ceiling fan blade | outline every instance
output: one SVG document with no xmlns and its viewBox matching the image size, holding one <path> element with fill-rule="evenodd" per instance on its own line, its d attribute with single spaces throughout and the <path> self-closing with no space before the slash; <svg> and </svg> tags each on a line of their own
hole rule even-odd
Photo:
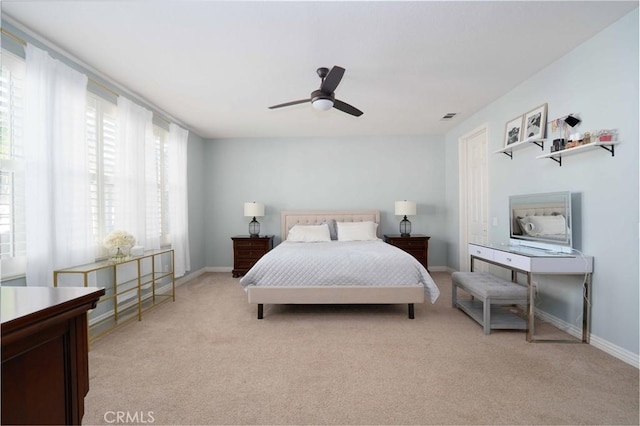
<svg viewBox="0 0 640 426">
<path fill-rule="evenodd" d="M 272 106 L 268 107 L 270 109 L 274 109 L 289 106 L 305 103 L 309 102 L 312 100 L 310 99 L 305 99 L 301 100 L 298 100 L 285 103 Z"/>
<path fill-rule="evenodd" d="M 334 66 L 329 72 L 324 80 L 321 85 L 320 90 L 325 93 L 330 94 L 334 92 L 341 80 L 345 72 L 345 69 L 338 66 Z"/>
<path fill-rule="evenodd" d="M 357 117 L 362 116 L 363 112 L 352 106 L 348 104 L 337 99 L 334 99 L 334 103 L 333 107 L 341 111 L 352 115 Z"/>
</svg>

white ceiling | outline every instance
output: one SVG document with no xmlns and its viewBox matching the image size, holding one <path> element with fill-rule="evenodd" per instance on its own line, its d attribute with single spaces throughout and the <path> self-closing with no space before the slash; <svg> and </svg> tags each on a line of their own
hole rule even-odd
<svg viewBox="0 0 640 426">
<path fill-rule="evenodd" d="M 249 137 L 404 135 L 442 134 L 638 6 L 638 1 L 498 2 L 313 2 L 163 1 L 21 1 L 3 0 L 2 12 L 142 97 L 204 138 Z M 335 65 L 346 68 L 345 76 L 336 91 L 336 97 L 364 111 L 364 115 L 358 118 L 334 110 L 318 113 L 308 103 L 271 111 L 267 106 L 308 97 L 321 84 L 315 69 Z M 459 115 L 451 121 L 441 121 L 441 117 L 452 111 Z"/>
</svg>

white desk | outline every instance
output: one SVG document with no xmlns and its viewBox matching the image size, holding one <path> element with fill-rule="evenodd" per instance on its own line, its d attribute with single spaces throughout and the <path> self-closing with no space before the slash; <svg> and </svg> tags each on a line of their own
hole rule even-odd
<svg viewBox="0 0 640 426">
<path fill-rule="evenodd" d="M 572 275 L 585 275 L 584 285 L 582 336 L 582 342 L 589 343 L 590 319 L 590 305 L 589 301 L 591 290 L 591 283 L 593 268 L 593 256 L 581 256 L 564 253 L 556 253 L 545 250 L 520 246 L 500 245 L 482 245 L 469 243 L 468 248 L 471 261 L 470 266 L 472 273 L 475 259 L 512 270 L 512 281 L 516 282 L 516 273 L 526 274 L 529 293 L 527 308 L 527 326 L 526 339 L 530 342 L 546 341 L 541 339 L 535 339 L 534 321 L 535 307 L 532 302 L 535 298 L 535 290 L 532 284 L 532 274 Z M 554 342 L 576 342 L 576 340 L 550 340 Z"/>
</svg>

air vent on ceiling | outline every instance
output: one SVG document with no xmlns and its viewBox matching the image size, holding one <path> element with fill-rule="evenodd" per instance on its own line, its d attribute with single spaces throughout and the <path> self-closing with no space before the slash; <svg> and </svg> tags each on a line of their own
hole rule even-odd
<svg viewBox="0 0 640 426">
<path fill-rule="evenodd" d="M 458 114 L 456 113 L 447 113 L 440 119 L 443 120 L 450 120 L 456 116 Z"/>
</svg>

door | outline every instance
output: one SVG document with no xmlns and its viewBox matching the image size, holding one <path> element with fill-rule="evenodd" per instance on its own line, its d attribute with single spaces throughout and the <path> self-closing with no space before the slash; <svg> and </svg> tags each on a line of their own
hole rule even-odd
<svg viewBox="0 0 640 426">
<path fill-rule="evenodd" d="M 479 128 L 461 137 L 459 141 L 459 171 L 460 193 L 460 271 L 470 271 L 470 261 L 468 253 L 468 243 L 488 244 L 488 148 L 487 127 L 484 125 Z M 478 262 L 474 266 L 476 271 L 488 271 L 487 263 Z"/>
</svg>

